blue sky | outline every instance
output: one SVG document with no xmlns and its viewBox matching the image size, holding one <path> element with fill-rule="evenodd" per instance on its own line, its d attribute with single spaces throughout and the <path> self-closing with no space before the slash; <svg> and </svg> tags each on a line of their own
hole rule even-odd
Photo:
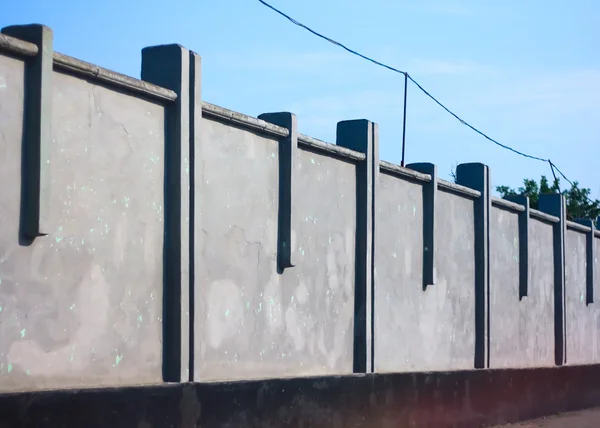
<svg viewBox="0 0 600 428">
<path fill-rule="evenodd" d="M 500 2 L 468 0 L 269 0 L 273 4 L 309 26 L 369 56 L 406 71 L 460 116 L 501 142 L 537 156 L 552 159 L 568 177 L 592 189 L 593 196 L 600 197 L 600 176 L 597 165 L 600 154 L 600 54 L 598 48 L 600 3 L 595 0 L 558 1 L 554 0 L 507 0 Z M 335 127 L 338 120 L 365 118 L 380 123 L 381 158 L 399 164 L 401 150 L 403 77 L 375 66 L 317 38 L 280 17 L 254 0 L 211 1 L 171 0 L 126 1 L 22 0 L 3 8 L 0 25 L 39 22 L 54 28 L 55 50 L 139 78 L 141 49 L 146 46 L 176 42 L 199 53 L 203 59 L 203 99 L 252 116 L 271 111 L 291 111 L 297 114 L 301 132 L 334 143 Z M 441 177 L 447 177 L 454 163 L 479 161 L 491 166 L 493 184 L 519 185 L 524 177 L 536 178 L 551 171 L 546 164 L 525 159 L 499 148 L 458 123 L 410 84 L 408 94 L 407 162 L 436 162 Z"/>
</svg>

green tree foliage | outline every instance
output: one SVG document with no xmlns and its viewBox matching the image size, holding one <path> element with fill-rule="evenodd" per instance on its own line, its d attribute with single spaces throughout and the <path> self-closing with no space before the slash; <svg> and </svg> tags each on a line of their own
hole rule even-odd
<svg viewBox="0 0 600 428">
<path fill-rule="evenodd" d="M 567 216 L 569 220 L 582 219 L 594 219 L 598 228 L 599 225 L 597 220 L 600 215 L 600 201 L 590 199 L 591 190 L 587 188 L 583 188 L 579 187 L 579 183 L 575 181 L 570 188 L 560 191 L 560 182 L 557 178 L 550 184 L 549 180 L 543 175 L 539 183 L 532 179 L 525 179 L 523 186 L 515 190 L 507 186 L 498 186 L 496 189 L 500 195 L 504 198 L 517 195 L 525 195 L 529 197 L 531 208 L 537 209 L 539 204 L 539 195 L 544 194 L 561 192 L 565 197 L 567 208 Z"/>
</svg>

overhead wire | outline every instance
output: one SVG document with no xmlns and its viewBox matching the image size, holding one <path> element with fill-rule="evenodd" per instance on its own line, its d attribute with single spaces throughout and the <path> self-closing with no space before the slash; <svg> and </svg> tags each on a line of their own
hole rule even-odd
<svg viewBox="0 0 600 428">
<path fill-rule="evenodd" d="M 573 188 L 573 182 L 566 177 L 562 172 L 550 159 L 537 156 L 523 152 L 505 144 L 501 143 L 475 127 L 463 119 L 451 110 L 425 89 L 407 72 L 396 68 L 379 61 L 350 48 L 343 44 L 316 31 L 285 13 L 274 6 L 263 0 L 256 0 L 263 5 L 286 19 L 295 25 L 304 29 L 314 35 L 334 45 L 339 47 L 352 54 L 379 66 L 399 74 L 402 74 L 414 84 L 428 97 L 462 124 L 496 145 L 504 149 L 526 158 L 547 163 L 549 166 L 556 181 L 555 169 Z M 589 202 L 595 202 L 588 197 Z"/>
<path fill-rule="evenodd" d="M 397 73 L 406 74 L 406 72 L 400 70 L 364 55 L 354 50 L 349 48 L 343 44 L 332 39 L 322 34 L 315 31 L 309 27 L 301 23 L 263 0 L 257 0 L 265 6 L 288 20 L 294 24 L 308 31 L 314 35 L 324 40 L 341 48 L 354 55 L 362 58 L 377 65 Z"/>
<path fill-rule="evenodd" d="M 522 152 L 507 145 L 503 144 L 496 140 L 492 138 L 483 132 L 473 126 L 461 118 L 456 114 L 439 101 L 432 95 L 426 90 L 415 80 L 408 74 L 408 78 L 426 95 L 430 98 L 437 104 L 461 123 L 477 133 L 488 140 L 502 148 L 510 151 L 518 155 L 531 159 L 544 162 L 549 162 L 550 160 Z"/>
</svg>

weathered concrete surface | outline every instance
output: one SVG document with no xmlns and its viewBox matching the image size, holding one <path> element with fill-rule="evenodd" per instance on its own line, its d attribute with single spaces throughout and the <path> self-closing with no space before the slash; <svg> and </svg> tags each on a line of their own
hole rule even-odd
<svg viewBox="0 0 600 428">
<path fill-rule="evenodd" d="M 490 363 L 491 368 L 512 367 L 541 367 L 554 365 L 554 301 L 552 247 L 552 226 L 533 219 L 529 223 L 530 242 L 529 259 L 530 273 L 528 295 L 520 299 L 519 288 L 519 241 L 518 214 L 502 208 L 493 207 L 490 213 Z"/>
<path fill-rule="evenodd" d="M 418 250 L 423 244 L 423 207 L 422 186 L 405 181 L 381 172 L 378 183 L 375 220 L 378 224 L 389 223 L 394 225 L 392 230 L 381 227 L 376 228 L 375 247 L 376 258 L 375 267 L 375 292 L 374 296 L 375 332 L 374 342 L 375 350 L 375 372 L 383 372 L 414 367 L 422 361 L 419 355 L 420 348 L 429 345 L 423 339 L 418 328 L 420 319 L 418 307 L 412 304 L 413 299 L 425 298 L 432 295 L 422 292 L 422 274 L 423 252 Z M 401 337 L 408 331 L 412 331 L 406 341 L 390 339 L 396 337 Z"/>
<path fill-rule="evenodd" d="M 354 265 L 356 192 L 355 165 L 303 150 L 298 151 L 293 206 L 295 223 L 292 227 L 292 244 L 295 248 L 297 265 L 281 273 L 277 271 L 278 141 L 208 119 L 203 122 L 203 141 L 197 153 L 197 163 L 202 179 L 196 186 L 200 222 L 195 229 L 201 234 L 198 252 L 200 260 L 196 269 L 197 292 L 201 297 L 195 314 L 203 328 L 196 333 L 196 358 L 201 380 L 236 379 L 334 373 L 351 373 L 353 361 Z"/>
<path fill-rule="evenodd" d="M 376 283 L 375 288 L 375 368 L 378 372 L 469 369 L 473 367 L 474 337 L 474 245 L 473 200 L 439 190 L 436 210 L 436 244 L 435 252 L 437 283 L 423 290 L 423 206 L 422 187 L 382 172 L 379 178 L 376 206 L 376 221 L 380 224 L 388 224 L 392 227 L 378 227 L 375 242 Z"/>
<path fill-rule="evenodd" d="M 598 340 L 600 324 L 598 317 L 599 312 L 597 308 L 598 303 L 597 296 L 595 303 L 587 304 L 586 281 L 586 234 L 578 231 L 567 230 L 565 240 L 566 314 L 567 364 L 587 364 L 599 361 L 599 344 Z"/>
<path fill-rule="evenodd" d="M 484 164 L 469 164 L 458 169 L 466 188 L 446 183 L 427 191 L 434 187 L 427 174 L 437 175 L 430 164 L 419 173 L 378 161 L 377 126 L 366 120 L 340 122 L 338 129 L 340 148 L 303 136 L 293 130 L 200 102 L 200 58 L 176 44 L 155 49 L 175 56 L 145 55 L 145 83 L 57 53 L 53 57 L 52 105 L 43 109 L 52 122 L 51 151 L 40 171 L 49 173 L 42 185 L 51 189 L 43 218 L 49 234 L 27 242 L 19 232 L 25 215 L 22 184 L 35 175 L 22 167 L 23 141 L 35 115 L 23 115 L 23 98 L 32 96 L 33 81 L 22 61 L 2 53 L 0 66 L 0 391 L 154 383 L 189 378 L 205 381 L 344 374 L 371 370 L 371 357 L 378 372 L 470 369 L 487 366 L 487 334 L 490 327 L 491 367 L 552 366 L 555 341 L 560 345 L 555 357 L 562 365 L 564 340 L 568 364 L 590 364 L 598 361 L 598 301 L 582 305 L 587 259 L 592 259 L 578 232 L 568 231 L 563 265 L 564 202 L 558 194 L 546 198 L 549 214 L 561 216 L 560 227 L 553 229 L 554 218 L 535 213 L 529 222 L 529 294 L 519 301 L 518 227 L 515 214 L 494 208 L 488 237 L 489 171 Z M 277 262 L 282 212 L 291 224 L 290 262 L 282 268 Z M 554 289 L 562 290 L 563 268 L 567 271 L 566 335 L 560 315 L 554 332 Z M 283 140 L 303 140 L 294 155 L 294 168 L 280 160 L 278 150 Z M 22 43 L 11 52 L 38 61 L 36 46 Z M 3 35 L 2 50 L 17 45 Z M 280 198 L 284 180 L 292 196 Z"/>
<path fill-rule="evenodd" d="M 308 378 L 231 383 L 177 384 L 140 388 L 119 388 L 90 391 L 64 391 L 0 395 L 0 428 L 100 427 L 207 428 L 227 427 L 248 428 L 302 427 L 321 428 L 355 427 L 360 428 L 400 427 L 453 428 L 476 428 L 533 419 L 548 415 L 600 405 L 600 387 L 597 380 L 600 375 L 600 365 L 540 369 L 459 371 L 455 372 L 389 374 L 340 377 Z"/>
<path fill-rule="evenodd" d="M 51 232 L 30 244 L 19 240 L 21 158 L 21 117 L 23 86 L 22 64 L 0 55 L 0 75 L 3 80 L 0 108 L 0 165 L 1 217 L 0 234 L 0 390 L 112 385 L 157 382 L 162 379 L 161 312 L 162 307 L 163 173 L 163 107 L 60 73 L 54 73 L 52 121 L 53 131 L 50 158 L 50 202 L 49 221 Z"/>
</svg>

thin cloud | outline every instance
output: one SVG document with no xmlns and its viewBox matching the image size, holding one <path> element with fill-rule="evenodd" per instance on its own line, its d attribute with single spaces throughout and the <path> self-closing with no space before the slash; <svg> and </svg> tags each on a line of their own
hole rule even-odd
<svg viewBox="0 0 600 428">
<path fill-rule="evenodd" d="M 488 72 L 489 68 L 471 61 L 448 61 L 432 59 L 415 59 L 409 63 L 408 72 L 412 75 L 464 75 L 478 73 Z"/>
<path fill-rule="evenodd" d="M 588 111 L 597 105 L 597 95 L 600 91 L 600 69 L 572 69 L 559 72 L 549 72 L 543 70 L 531 71 L 526 74 L 519 74 L 507 72 L 504 79 L 492 84 L 487 87 L 479 85 L 477 92 L 473 91 L 467 98 L 463 98 L 462 103 L 475 104 L 482 107 L 505 108 L 518 106 L 531 107 L 536 105 L 540 108 L 552 107 L 563 112 L 574 111 Z"/>
<path fill-rule="evenodd" d="M 362 90 L 327 96 L 313 97 L 297 101 L 286 106 L 287 110 L 292 111 L 297 115 L 300 132 L 305 133 L 334 143 L 336 125 L 338 121 L 361 118 L 366 118 L 376 121 L 388 120 L 390 115 L 396 113 L 401 114 L 403 95 L 382 90 Z"/>
<path fill-rule="evenodd" d="M 312 97 L 295 104 L 293 106 L 301 109 L 313 111 L 317 110 L 325 112 L 344 112 L 359 110 L 368 110 L 374 108 L 388 108 L 401 105 L 401 97 L 397 94 L 393 95 L 389 92 L 381 90 L 362 90 L 348 92 L 341 94 L 333 94 L 328 96 Z"/>
<path fill-rule="evenodd" d="M 411 9 L 420 12 L 434 14 L 450 15 L 461 16 L 468 16 L 472 14 L 471 10 L 463 5 L 453 2 L 442 1 L 434 2 L 428 2 L 420 1 L 418 4 L 412 5 Z"/>
<path fill-rule="evenodd" d="M 299 72 L 322 73 L 323 69 L 336 68 L 347 64 L 354 59 L 345 53 L 332 51 L 302 52 L 278 51 L 267 51 L 262 50 L 250 52 L 238 53 L 218 54 L 211 57 L 210 61 L 219 68 L 223 68 L 237 70 L 279 72 Z"/>
</svg>

